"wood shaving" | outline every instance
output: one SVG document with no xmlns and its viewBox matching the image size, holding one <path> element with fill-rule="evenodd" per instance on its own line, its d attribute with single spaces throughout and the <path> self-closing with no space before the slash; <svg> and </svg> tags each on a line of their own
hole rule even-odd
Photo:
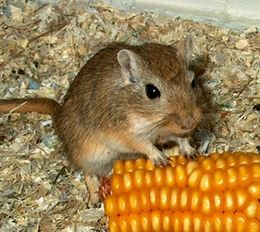
<svg viewBox="0 0 260 232">
<path fill-rule="evenodd" d="M 236 48 L 241 50 L 247 47 L 248 45 L 248 41 L 245 39 L 241 39 L 243 40 L 238 40 L 240 41 L 236 42 L 235 46 Z"/>
<path fill-rule="evenodd" d="M 13 98 L 34 97 L 38 96 L 53 98 L 60 102 L 71 82 L 85 62 L 100 48 L 113 41 L 119 41 L 134 44 L 141 44 L 145 42 L 155 42 L 174 45 L 188 35 L 193 37 L 195 46 L 194 61 L 202 59 L 203 73 L 199 76 L 207 93 L 204 97 L 207 102 L 201 127 L 196 136 L 197 146 L 201 152 L 226 151 L 240 150 L 257 152 L 260 144 L 260 113 L 255 106 L 260 103 L 260 37 L 255 27 L 243 32 L 207 25 L 177 18 L 172 18 L 152 13 L 120 11 L 100 1 L 90 1 L 58 0 L 53 4 L 40 4 L 41 1 L 1 1 L 0 13 L 0 98 Z M 0 231 L 105 231 L 106 227 L 103 217 L 103 206 L 92 208 L 88 206 L 88 194 L 82 173 L 71 170 L 61 148 L 61 144 L 52 127 L 51 117 L 34 113 L 18 114 L 0 114 Z"/>
</svg>

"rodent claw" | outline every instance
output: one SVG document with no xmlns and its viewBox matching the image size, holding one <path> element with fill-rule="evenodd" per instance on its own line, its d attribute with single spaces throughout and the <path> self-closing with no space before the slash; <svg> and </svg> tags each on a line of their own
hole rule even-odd
<svg viewBox="0 0 260 232">
<path fill-rule="evenodd" d="M 186 158 L 190 160 L 195 160 L 198 156 L 198 154 L 196 153 L 192 154 L 188 154 L 190 155 L 186 154 L 184 155 L 185 157 Z"/>
<path fill-rule="evenodd" d="M 153 160 L 154 165 L 158 167 L 166 166 L 170 164 L 170 160 L 168 156 L 163 153 L 161 153 L 159 157 L 157 157 L 154 159 Z"/>
</svg>

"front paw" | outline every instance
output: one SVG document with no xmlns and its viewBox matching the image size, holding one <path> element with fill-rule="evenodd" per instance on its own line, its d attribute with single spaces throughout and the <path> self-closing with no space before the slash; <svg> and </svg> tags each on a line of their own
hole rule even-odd
<svg viewBox="0 0 260 232">
<path fill-rule="evenodd" d="M 190 148 L 188 149 L 181 150 L 182 153 L 187 159 L 194 160 L 198 157 L 198 153 L 197 150 L 190 146 Z"/>
<path fill-rule="evenodd" d="M 159 153 L 155 156 L 151 158 L 151 159 L 155 166 L 160 167 L 169 165 L 169 161 L 170 161 L 168 156 L 164 153 L 160 151 L 157 152 Z"/>
<path fill-rule="evenodd" d="M 188 139 L 186 138 L 179 138 L 178 141 L 180 150 L 183 155 L 187 158 L 193 160 L 198 156 L 198 154 L 197 150 L 193 148 L 190 144 Z"/>
</svg>

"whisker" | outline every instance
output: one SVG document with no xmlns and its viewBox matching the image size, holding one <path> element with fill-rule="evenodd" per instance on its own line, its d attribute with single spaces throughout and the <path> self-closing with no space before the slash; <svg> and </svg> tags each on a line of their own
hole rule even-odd
<svg viewBox="0 0 260 232">
<path fill-rule="evenodd" d="M 152 134 L 159 128 L 160 128 L 165 125 L 169 123 L 169 119 L 165 118 L 166 119 L 163 119 L 157 122 L 151 124 L 142 128 L 142 130 L 140 130 L 140 134 L 143 134 L 145 136 L 147 134 Z"/>
</svg>

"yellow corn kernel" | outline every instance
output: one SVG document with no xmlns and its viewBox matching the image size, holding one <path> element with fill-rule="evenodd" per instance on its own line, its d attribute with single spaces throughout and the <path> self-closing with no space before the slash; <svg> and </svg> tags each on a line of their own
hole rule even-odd
<svg viewBox="0 0 260 232">
<path fill-rule="evenodd" d="M 144 187 L 150 188 L 154 186 L 155 185 L 154 174 L 152 171 L 147 171 L 146 173 L 145 171 L 144 178 Z M 113 191 L 113 187 L 112 185 L 112 189 Z"/>
<path fill-rule="evenodd" d="M 137 191 L 133 191 L 129 193 L 128 198 L 129 202 L 129 206 L 130 212 L 137 213 L 139 213 L 141 211 L 140 206 L 141 204 L 139 196 L 139 192 Z"/>
<path fill-rule="evenodd" d="M 141 227 L 143 232 L 148 232 L 152 231 L 152 225 L 150 216 L 150 212 L 142 212 L 140 215 L 140 221 Z"/>
<path fill-rule="evenodd" d="M 260 193 L 260 184 L 252 184 L 248 186 L 248 190 L 251 196 L 257 199 L 259 199 Z"/>
<path fill-rule="evenodd" d="M 140 196 L 140 208 L 143 209 L 148 209 L 152 208 L 151 205 L 150 196 L 149 198 L 150 191 L 147 189 L 143 189 L 140 193 L 139 198 Z"/>
<path fill-rule="evenodd" d="M 231 156 L 228 154 L 227 153 L 226 162 L 228 167 L 231 167 L 236 166 L 237 162 L 237 158 L 235 156 Z"/>
<path fill-rule="evenodd" d="M 259 232 L 260 230 L 259 220 L 253 219 L 251 221 L 250 219 L 248 223 L 247 224 L 246 231 L 255 232 Z"/>
<path fill-rule="evenodd" d="M 201 179 L 203 173 L 202 170 L 198 169 L 195 169 L 190 175 L 188 179 L 188 186 L 192 188 L 195 188 L 199 186 Z"/>
<path fill-rule="evenodd" d="M 157 210 L 153 210 L 152 212 L 151 210 L 151 217 L 152 227 L 152 231 L 157 232 L 161 232 L 162 230 L 162 223 L 163 223 L 161 215 L 161 211 Z"/>
<path fill-rule="evenodd" d="M 163 167 L 155 167 L 150 160 L 143 159 L 123 161 L 116 161 L 114 165 L 114 171 L 111 182 L 111 194 L 104 200 L 105 212 L 109 219 L 109 228 L 110 232 L 147 231 L 214 231 L 218 232 L 227 231 L 239 231 L 256 232 L 260 231 L 260 154 L 236 152 L 232 153 L 226 152 L 222 154 L 215 153 L 208 156 L 202 156 L 196 161 L 189 161 L 183 156 L 170 157 L 170 162 L 171 166 Z"/>
<path fill-rule="evenodd" d="M 125 174 L 124 172 L 123 179 L 123 184 L 124 182 L 123 187 L 124 192 L 127 192 L 131 190 L 133 185 L 134 180 L 133 179 L 133 175 L 130 174 L 132 173 L 127 172 Z"/>
<path fill-rule="evenodd" d="M 249 198 L 248 192 L 244 189 L 238 188 L 236 191 L 237 200 L 236 203 L 238 208 L 242 209 L 246 206 L 244 205 L 247 205 Z"/>
<path fill-rule="evenodd" d="M 223 192 L 215 192 L 213 196 L 213 200 L 214 210 L 215 212 L 219 212 L 223 210 L 224 206 L 224 196 Z"/>
<path fill-rule="evenodd" d="M 191 161 L 187 163 L 186 167 L 186 171 L 187 175 L 190 175 L 193 171 L 199 167 L 199 165 L 197 161 Z"/>
<path fill-rule="evenodd" d="M 146 163 L 145 169 L 148 170 L 153 170 L 154 169 L 154 165 L 151 160 L 148 160 Z"/>
<path fill-rule="evenodd" d="M 113 170 L 114 174 L 122 174 L 120 173 L 124 172 L 124 161 L 120 160 L 116 160 L 113 166 Z"/>
<path fill-rule="evenodd" d="M 172 231 L 173 227 L 172 222 L 172 214 L 171 212 L 167 210 L 168 211 L 163 211 L 162 214 L 162 222 L 163 220 L 162 227 L 162 231 Z"/>
<path fill-rule="evenodd" d="M 172 221 L 173 227 L 173 231 L 182 231 L 182 213 L 177 211 L 178 212 L 175 212 L 171 215 L 173 216 Z"/>
<path fill-rule="evenodd" d="M 216 170 L 213 175 L 213 184 L 214 188 L 212 189 L 215 189 L 217 191 L 221 191 L 225 190 L 226 187 L 227 177 L 226 171 L 223 169 L 216 169 Z"/>
<path fill-rule="evenodd" d="M 165 169 L 159 168 L 155 168 L 154 171 L 154 175 L 155 185 L 159 187 L 164 185 L 165 175 Z"/>
<path fill-rule="evenodd" d="M 184 167 L 185 166 L 179 165 L 175 167 L 175 174 L 176 186 L 181 188 L 186 186 L 187 184 L 187 176 L 186 171 Z"/>
<path fill-rule="evenodd" d="M 127 172 L 131 172 L 135 170 L 135 161 L 133 160 L 126 160 L 125 163 L 125 169 Z"/>
<path fill-rule="evenodd" d="M 183 213 L 182 218 L 182 231 L 184 232 L 188 232 L 192 231 L 192 227 L 193 225 L 192 220 L 192 216 L 191 212 L 188 211 L 187 213 L 187 211 Z"/>
<path fill-rule="evenodd" d="M 235 225 L 236 223 L 235 231 L 239 232 L 243 232 L 247 230 L 244 229 L 246 228 L 246 224 L 248 221 L 247 217 L 242 213 L 240 212 L 236 213 L 235 214 Z"/>
<path fill-rule="evenodd" d="M 244 211 L 244 213 L 245 213 L 247 217 L 251 218 L 255 218 L 260 219 L 259 201 L 255 200 L 250 200 Z"/>
<path fill-rule="evenodd" d="M 215 162 L 215 167 L 221 169 L 225 169 L 227 165 L 224 158 L 220 156 Z"/>
<path fill-rule="evenodd" d="M 210 173 L 204 173 L 201 178 L 200 185 L 201 192 L 202 191 L 208 191 L 212 188 L 211 184 L 212 186 L 212 182 Z"/>
<path fill-rule="evenodd" d="M 255 180 L 259 181 L 260 179 L 260 163 L 255 163 L 254 165 L 253 163 L 251 170 L 250 168 L 250 172 L 252 172 L 252 176 Z"/>
<path fill-rule="evenodd" d="M 191 191 L 190 200 L 190 208 L 192 212 L 196 212 L 200 210 L 199 209 L 201 203 L 202 193 L 201 191 L 197 189 L 193 189 L 193 191 Z"/>
<path fill-rule="evenodd" d="M 223 222 L 223 215 L 220 213 L 214 213 L 212 214 L 213 230 L 211 231 L 224 231 L 224 226 L 225 226 Z"/>
<path fill-rule="evenodd" d="M 119 194 L 123 192 L 122 185 L 123 187 L 124 183 L 123 176 L 119 174 L 119 172 L 116 173 L 118 174 L 114 174 L 112 179 L 111 182 L 111 186 L 113 186 L 112 193 L 115 194 Z M 119 163 L 118 161 L 117 166 Z"/>
<path fill-rule="evenodd" d="M 135 168 L 137 169 L 141 169 L 141 170 L 145 169 L 146 161 L 145 160 L 140 158 L 141 159 L 137 159 L 135 162 Z"/>
<path fill-rule="evenodd" d="M 237 183 L 238 178 L 237 169 L 234 167 L 228 167 L 226 171 L 227 175 L 227 185 L 229 189 L 233 189 L 237 187 L 238 184 Z"/>
<path fill-rule="evenodd" d="M 179 188 L 175 188 L 171 190 L 170 196 L 170 200 L 169 205 L 170 205 L 170 209 L 174 211 L 177 210 L 178 210 L 180 204 L 179 199 L 180 194 L 180 190 Z"/>
<path fill-rule="evenodd" d="M 151 206 L 151 209 L 158 209 L 159 207 L 159 203 L 160 189 L 157 187 L 153 187 L 152 189 L 151 187 L 149 194 L 149 198 Z"/>
<path fill-rule="evenodd" d="M 236 205 L 236 201 L 234 193 L 232 190 L 227 189 L 224 193 L 224 210 L 227 212 L 233 211 L 233 209 L 237 208 Z"/>
<path fill-rule="evenodd" d="M 133 172 L 133 176 L 134 182 L 133 181 L 134 186 L 136 189 L 141 188 L 144 186 L 144 177 L 145 171 L 143 170 L 135 170 L 137 171 Z"/>
<path fill-rule="evenodd" d="M 205 232 L 209 232 L 213 231 L 213 225 L 212 218 L 208 217 L 205 217 L 203 221 L 203 227 Z"/>
<path fill-rule="evenodd" d="M 193 228 L 194 232 L 201 232 L 203 227 L 203 217 L 201 213 L 196 213 L 192 215 L 193 224 Z"/>
<path fill-rule="evenodd" d="M 129 198 L 127 195 L 119 195 L 117 200 L 118 204 L 117 206 L 118 208 L 118 213 L 121 214 L 127 214 L 129 210 L 129 206 L 127 202 Z"/>
<path fill-rule="evenodd" d="M 170 187 L 166 186 L 164 186 L 163 188 L 162 186 L 160 193 L 160 198 L 159 196 L 160 202 L 159 200 L 160 207 L 158 207 L 162 210 L 168 210 L 170 206 L 169 204 L 171 191 Z"/>
<path fill-rule="evenodd" d="M 254 162 L 254 158 L 253 160 L 254 156 L 253 158 L 252 156 L 250 160 L 250 155 L 239 155 L 238 153 L 237 164 L 238 165 L 247 165 Z"/>
<path fill-rule="evenodd" d="M 176 186 L 176 182 L 175 178 L 174 169 L 173 167 L 165 167 L 165 176 L 168 178 L 165 178 L 165 185 L 171 187 Z"/>
<path fill-rule="evenodd" d="M 188 188 L 184 188 L 184 190 L 183 188 L 180 194 L 180 198 L 179 196 L 180 202 L 179 209 L 184 211 L 188 209 L 189 207 L 189 192 Z"/>
<path fill-rule="evenodd" d="M 134 232 L 138 232 L 141 231 L 141 227 L 140 218 L 138 214 L 134 214 L 132 212 L 129 216 L 128 221 L 129 219 L 130 231 Z"/>
<path fill-rule="evenodd" d="M 200 163 L 200 167 L 201 166 L 203 172 L 207 172 L 207 171 L 209 172 L 213 170 L 215 166 L 214 163 L 216 162 L 212 159 L 208 159 L 207 158 L 203 159 Z"/>
<path fill-rule="evenodd" d="M 241 165 L 240 167 L 239 165 L 237 170 L 238 176 L 238 185 L 242 187 L 246 187 L 250 183 L 251 179 L 250 180 L 251 176 L 250 173 L 249 166 L 245 165 Z"/>
</svg>

